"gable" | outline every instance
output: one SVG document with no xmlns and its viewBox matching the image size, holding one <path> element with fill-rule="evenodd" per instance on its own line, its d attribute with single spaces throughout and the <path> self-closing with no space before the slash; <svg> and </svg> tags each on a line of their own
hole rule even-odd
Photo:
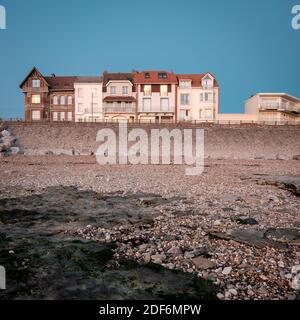
<svg viewBox="0 0 300 320">
<path fill-rule="evenodd" d="M 24 89 L 28 88 L 32 88 L 31 87 L 32 80 L 36 79 L 41 81 L 41 85 L 42 89 L 44 87 L 48 88 L 48 86 L 49 86 L 47 82 L 43 76 L 40 72 L 35 66 L 26 77 L 20 85 L 20 88 L 24 90 Z"/>
</svg>

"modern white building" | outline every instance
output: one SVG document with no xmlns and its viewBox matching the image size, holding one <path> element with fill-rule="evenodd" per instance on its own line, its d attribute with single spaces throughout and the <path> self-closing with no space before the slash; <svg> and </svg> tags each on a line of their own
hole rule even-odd
<svg viewBox="0 0 300 320">
<path fill-rule="evenodd" d="M 98 122 L 103 120 L 103 109 L 102 105 L 103 95 L 103 82 L 102 77 L 78 77 L 74 83 L 75 94 L 74 92 L 75 100 L 75 122 Z"/>
</svg>

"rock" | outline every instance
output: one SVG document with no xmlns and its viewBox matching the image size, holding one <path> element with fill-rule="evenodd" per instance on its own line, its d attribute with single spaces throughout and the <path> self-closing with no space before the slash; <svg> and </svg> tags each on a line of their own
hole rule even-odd
<svg viewBox="0 0 300 320">
<path fill-rule="evenodd" d="M 167 253 L 175 257 L 180 256 L 178 255 L 182 255 L 182 250 L 178 247 L 173 247 L 167 251 Z"/>
<path fill-rule="evenodd" d="M 228 290 L 231 295 L 236 296 L 238 295 L 238 293 L 236 289 L 230 289 Z"/>
<path fill-rule="evenodd" d="M 20 148 L 18 147 L 11 147 L 10 150 L 11 155 L 15 155 L 19 154 L 20 150 Z"/>
<path fill-rule="evenodd" d="M 4 137 L 10 137 L 11 135 L 9 131 L 5 130 L 1 131 L 1 133 L 2 137 L 6 138 Z"/>
<path fill-rule="evenodd" d="M 256 221 L 254 218 L 251 218 L 243 216 L 235 216 L 237 217 L 233 217 L 232 220 L 235 221 L 240 224 L 247 225 L 258 225 L 257 219 Z"/>
<path fill-rule="evenodd" d="M 217 220 L 216 221 L 215 220 L 213 224 L 215 225 L 213 226 L 220 226 L 221 224 L 221 220 Z"/>
<path fill-rule="evenodd" d="M 166 260 L 166 256 L 163 254 L 155 254 L 157 255 L 153 255 L 152 254 L 151 259 L 153 262 L 153 263 L 157 264 L 161 264 Z"/>
<path fill-rule="evenodd" d="M 267 176 L 263 178 L 263 179 L 267 185 L 274 185 L 285 189 L 293 193 L 294 195 L 299 196 L 300 196 L 300 177 L 298 176 Z"/>
<path fill-rule="evenodd" d="M 196 268 L 205 270 L 214 268 L 216 267 L 216 263 L 206 258 L 202 257 L 197 257 L 192 259 L 192 263 L 194 264 Z"/>
<path fill-rule="evenodd" d="M 263 248 L 269 246 L 274 247 L 279 249 L 283 249 L 287 248 L 287 244 L 270 239 L 266 238 L 264 230 L 256 230 L 250 229 L 248 230 L 229 230 L 225 233 L 212 232 L 208 232 L 209 236 L 213 238 L 221 239 L 226 240 L 232 240 L 245 244 L 259 248 Z"/>
<path fill-rule="evenodd" d="M 223 275 L 229 275 L 231 272 L 232 271 L 232 267 L 225 267 L 222 272 Z"/>
<path fill-rule="evenodd" d="M 218 292 L 217 297 L 219 300 L 223 300 L 225 298 L 224 294 L 220 293 L 219 294 Z"/>
<path fill-rule="evenodd" d="M 293 158 L 293 160 L 295 160 L 299 161 L 300 159 L 300 155 L 294 155 Z"/>
</svg>

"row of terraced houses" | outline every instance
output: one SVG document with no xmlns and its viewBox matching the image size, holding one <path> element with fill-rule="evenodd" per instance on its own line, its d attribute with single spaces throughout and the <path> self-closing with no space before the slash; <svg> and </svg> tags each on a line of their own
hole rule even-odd
<svg viewBox="0 0 300 320">
<path fill-rule="evenodd" d="M 104 72 L 103 76 L 95 77 L 65 76 L 43 76 L 37 68 L 33 68 L 23 81 L 20 86 L 24 94 L 25 116 L 25 121 L 43 121 L 100 122 L 104 121 L 111 122 L 117 121 L 140 122 L 155 122 L 166 123 L 184 121 L 262 121 L 300 121 L 300 99 L 284 93 L 263 93 L 253 96 L 246 102 L 245 113 L 241 114 L 220 114 L 220 94 L 218 82 L 213 73 L 191 74 L 177 74 L 166 71 L 149 71 L 126 73 L 114 73 Z"/>
</svg>

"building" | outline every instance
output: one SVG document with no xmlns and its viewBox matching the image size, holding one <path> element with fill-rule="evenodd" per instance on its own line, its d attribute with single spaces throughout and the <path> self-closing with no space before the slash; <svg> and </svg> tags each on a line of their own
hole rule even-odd
<svg viewBox="0 0 300 320">
<path fill-rule="evenodd" d="M 25 121 L 74 121 L 74 82 L 77 77 L 57 77 L 53 75 L 50 77 L 44 77 L 37 68 L 33 68 L 23 81 L 20 86 L 24 94 L 25 116 Z"/>
<path fill-rule="evenodd" d="M 123 121 L 130 122 L 160 122 L 195 121 L 215 121 L 219 115 L 219 86 L 217 80 L 211 73 L 195 74 L 177 74 L 166 71 L 147 71 L 127 73 L 114 73 L 104 72 L 102 77 L 81 77 L 77 76 L 59 77 L 55 75 L 46 78 L 34 67 L 21 84 L 25 97 L 25 121 L 62 121 L 85 122 L 99 122 L 103 121 L 112 122 L 119 122 Z"/>
<path fill-rule="evenodd" d="M 134 72 L 134 84 L 136 85 L 137 95 L 137 119 L 141 122 L 172 122 L 176 121 L 176 117 L 177 103 L 176 94 L 178 81 L 176 75 L 173 73 L 165 71 L 143 71 L 143 72 Z"/>
<path fill-rule="evenodd" d="M 217 81 L 211 73 L 204 74 L 177 74 L 178 81 L 177 100 L 178 107 L 177 110 L 177 119 L 180 121 L 211 121 L 215 120 L 219 111 L 219 86 Z"/>
<path fill-rule="evenodd" d="M 300 122 L 300 99 L 285 93 L 259 93 L 255 95 L 250 97 L 245 103 L 245 113 L 249 115 L 253 115 L 257 122 L 287 122 L 285 121 L 294 122 Z"/>
<path fill-rule="evenodd" d="M 103 113 L 102 100 L 103 92 L 103 81 L 102 77 L 77 77 L 74 83 L 75 97 L 75 122 L 98 122 L 103 121 Z"/>
<path fill-rule="evenodd" d="M 104 72 L 103 77 L 103 102 L 102 100 L 104 120 L 113 122 L 115 121 L 120 122 L 124 121 L 129 122 L 133 122 L 136 120 L 137 114 L 136 88 L 133 81 L 133 73 L 112 73 Z"/>
</svg>

